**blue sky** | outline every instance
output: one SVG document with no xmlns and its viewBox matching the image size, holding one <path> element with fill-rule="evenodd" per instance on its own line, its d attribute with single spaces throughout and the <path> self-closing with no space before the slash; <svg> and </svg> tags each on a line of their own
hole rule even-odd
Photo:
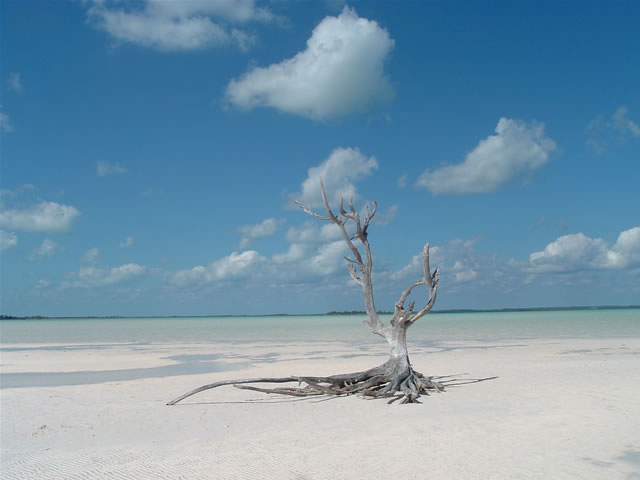
<svg viewBox="0 0 640 480">
<path fill-rule="evenodd" d="M 638 2 L 262 2 L 245 0 L 21 2 L 1 2 L 0 197 L 1 313 L 20 315 L 169 315 L 312 313 L 363 308 L 359 287 L 351 281 L 342 257 L 346 252 L 335 230 L 295 208 L 294 199 L 319 209 L 319 177 L 323 178 L 333 204 L 339 196 L 353 198 L 358 207 L 377 199 L 378 215 L 370 230 L 377 308 L 390 311 L 403 289 L 420 276 L 420 251 L 427 240 L 442 276 L 436 309 L 553 306 L 640 303 L 640 36 L 637 32 Z"/>
</svg>

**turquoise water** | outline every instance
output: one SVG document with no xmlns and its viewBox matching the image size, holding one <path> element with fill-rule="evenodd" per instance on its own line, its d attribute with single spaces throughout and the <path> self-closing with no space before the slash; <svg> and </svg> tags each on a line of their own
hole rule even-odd
<svg viewBox="0 0 640 480">
<path fill-rule="evenodd" d="M 364 316 L 350 315 L 310 316 L 202 317 L 167 318 L 121 318 L 101 319 L 91 318 L 24 320 L 0 320 L 0 352 L 38 350 L 81 350 L 97 348 L 107 349 L 123 343 L 137 345 L 172 343 L 241 342 L 268 342 L 274 346 L 301 341 L 338 341 L 359 344 L 384 341 L 369 332 L 362 322 Z M 473 340 L 492 341 L 514 339 L 523 340 L 535 338 L 601 338 L 640 337 L 640 309 L 610 310 L 594 310 L 480 313 L 433 313 L 424 317 L 409 330 L 409 343 L 431 345 L 442 341 Z M 154 367 L 91 371 L 3 373 L 0 377 L 0 389 L 30 387 L 77 385 L 179 375 L 191 375 L 216 372 L 243 367 L 257 361 L 262 362 L 277 361 L 277 354 L 267 353 L 257 358 L 249 356 L 238 358 L 235 354 L 226 361 L 223 352 L 210 355 L 184 354 L 167 357 L 173 361 L 170 365 Z"/>
<path fill-rule="evenodd" d="M 312 315 L 306 316 L 197 317 L 143 318 L 8 320 L 0 320 L 0 343 L 5 344 L 21 343 L 92 344 L 97 343 L 240 342 L 335 341 L 360 342 L 376 341 L 377 337 L 371 334 L 362 323 L 364 316 L 354 315 Z M 432 313 L 419 320 L 409 331 L 409 341 L 432 342 L 458 340 L 487 340 L 545 338 L 591 338 L 640 337 L 640 309 L 590 309 L 586 310 L 556 311 L 442 313 Z"/>
</svg>

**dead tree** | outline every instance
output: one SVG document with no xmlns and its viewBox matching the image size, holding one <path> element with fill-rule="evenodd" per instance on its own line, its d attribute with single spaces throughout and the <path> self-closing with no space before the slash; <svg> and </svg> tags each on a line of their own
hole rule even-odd
<svg viewBox="0 0 640 480">
<path fill-rule="evenodd" d="M 226 385 L 233 385 L 239 388 L 263 392 L 303 397 L 329 395 L 337 396 L 358 394 L 375 398 L 389 398 L 389 403 L 399 399 L 404 403 L 413 403 L 423 394 L 444 391 L 446 386 L 477 382 L 488 379 L 469 379 L 461 380 L 456 378 L 427 376 L 414 370 L 409 359 L 406 336 L 408 328 L 431 310 L 436 300 L 439 278 L 439 270 L 431 271 L 428 242 L 423 249 L 423 277 L 405 289 L 396 304 L 389 325 L 382 322 L 375 307 L 372 282 L 372 255 L 368 238 L 368 228 L 376 213 L 377 203 L 373 202 L 373 208 L 366 207 L 366 213 L 363 220 L 351 201 L 346 210 L 341 198 L 338 216 L 331 210 L 324 187 L 321 182 L 322 197 L 327 215 L 317 214 L 300 202 L 296 202 L 304 212 L 318 219 L 331 222 L 339 227 L 343 237 L 351 252 L 351 256 L 346 256 L 347 266 L 353 280 L 362 287 L 367 318 L 364 322 L 372 332 L 385 338 L 390 348 L 389 358 L 385 363 L 365 371 L 324 377 L 304 376 L 226 380 L 202 386 L 171 401 L 166 405 L 174 405 L 186 398 L 202 391 Z M 416 311 L 414 301 L 405 308 L 405 303 L 414 289 L 425 285 L 428 291 L 428 299 L 424 307 Z M 287 383 L 296 382 L 298 386 L 286 386 L 275 388 L 267 388 L 247 384 L 272 383 Z M 356 231 L 351 235 L 346 228 L 351 222 Z"/>
</svg>

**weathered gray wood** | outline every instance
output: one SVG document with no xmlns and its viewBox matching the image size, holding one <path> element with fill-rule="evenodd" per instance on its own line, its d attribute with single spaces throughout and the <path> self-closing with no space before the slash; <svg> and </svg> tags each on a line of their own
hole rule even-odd
<svg viewBox="0 0 640 480">
<path fill-rule="evenodd" d="M 238 388 L 261 392 L 303 397 L 325 395 L 348 395 L 359 394 L 365 397 L 378 398 L 390 398 L 389 403 L 402 399 L 401 403 L 415 403 L 422 394 L 445 391 L 445 387 L 468 384 L 497 378 L 461 379 L 456 376 L 426 376 L 414 370 L 409 360 L 406 338 L 407 329 L 431 310 L 436 300 L 439 281 L 439 270 L 431 271 L 428 242 L 423 249 L 423 278 L 417 280 L 404 290 L 395 305 L 394 313 L 389 324 L 384 324 L 379 317 L 374 302 L 372 278 L 373 261 L 368 236 L 368 228 L 376 213 L 377 203 L 373 202 L 373 208 L 366 207 L 366 213 L 363 220 L 351 201 L 346 209 L 341 198 L 338 216 L 333 212 L 329 204 L 324 185 L 321 180 L 321 193 L 327 215 L 320 215 L 299 202 L 296 202 L 305 213 L 320 220 L 332 222 L 339 227 L 343 238 L 351 252 L 351 257 L 345 257 L 351 278 L 362 288 L 367 318 L 364 322 L 372 332 L 385 338 L 389 344 L 390 352 L 389 359 L 383 364 L 366 371 L 322 377 L 299 376 L 226 380 L 199 387 L 171 401 L 166 405 L 174 405 L 188 397 L 209 389 L 232 384 Z M 423 308 L 414 312 L 415 302 L 411 302 L 406 310 L 404 304 L 414 289 L 424 285 L 428 291 L 428 298 Z M 274 383 L 285 383 L 296 382 L 299 386 L 268 388 L 247 384 Z M 345 226 L 351 221 L 356 232 L 351 236 Z"/>
</svg>

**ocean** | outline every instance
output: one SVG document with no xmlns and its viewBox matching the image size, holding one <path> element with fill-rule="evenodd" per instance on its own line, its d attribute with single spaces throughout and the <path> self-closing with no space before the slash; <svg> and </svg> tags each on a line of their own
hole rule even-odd
<svg viewBox="0 0 640 480">
<path fill-rule="evenodd" d="M 271 315 L 266 316 L 126 318 L 85 318 L 13 319 L 0 321 L 0 368 L 9 354 L 14 359 L 30 356 L 34 351 L 47 352 L 68 352 L 85 355 L 97 349 L 103 352 L 114 351 L 143 352 L 153 348 L 164 353 L 164 346 L 182 346 L 178 354 L 157 353 L 160 357 L 172 361 L 169 365 L 149 367 L 134 364 L 125 368 L 102 370 L 87 370 L 78 364 L 78 371 L 61 371 L 3 372 L 0 376 L 0 389 L 9 388 L 76 385 L 217 372 L 261 362 L 277 361 L 283 346 L 311 342 L 339 342 L 353 345 L 353 355 L 371 354 L 370 346 L 375 343 L 384 351 L 384 340 L 370 332 L 362 323 L 365 315 Z M 409 347 L 437 347 L 440 342 L 514 340 L 525 344 L 527 339 L 608 338 L 640 337 L 640 309 L 587 309 L 579 310 L 455 313 L 430 313 L 418 321 L 408 332 Z M 243 354 L 242 344 L 258 342 L 273 346 L 273 351 L 265 350 L 260 359 Z M 189 345 L 204 345 L 211 343 L 213 348 L 203 354 L 200 347 L 190 351 Z M 321 355 L 322 347 L 309 345 L 309 355 Z M 219 348 L 219 344 L 228 342 L 228 347 Z M 387 322 L 391 315 L 382 315 Z"/>
<path fill-rule="evenodd" d="M 6 320 L 0 320 L 0 344 L 28 344 L 167 343 L 322 341 L 367 342 L 384 341 L 371 333 L 363 324 L 364 315 L 268 315 L 264 316 L 244 316 L 129 318 L 69 318 Z M 624 309 L 602 309 L 451 313 L 432 312 L 418 321 L 408 332 L 408 341 L 424 343 L 447 341 L 491 340 L 546 338 L 597 338 L 640 337 L 640 308 Z M 382 315 L 383 321 L 389 320 L 390 315 Z"/>
</svg>

